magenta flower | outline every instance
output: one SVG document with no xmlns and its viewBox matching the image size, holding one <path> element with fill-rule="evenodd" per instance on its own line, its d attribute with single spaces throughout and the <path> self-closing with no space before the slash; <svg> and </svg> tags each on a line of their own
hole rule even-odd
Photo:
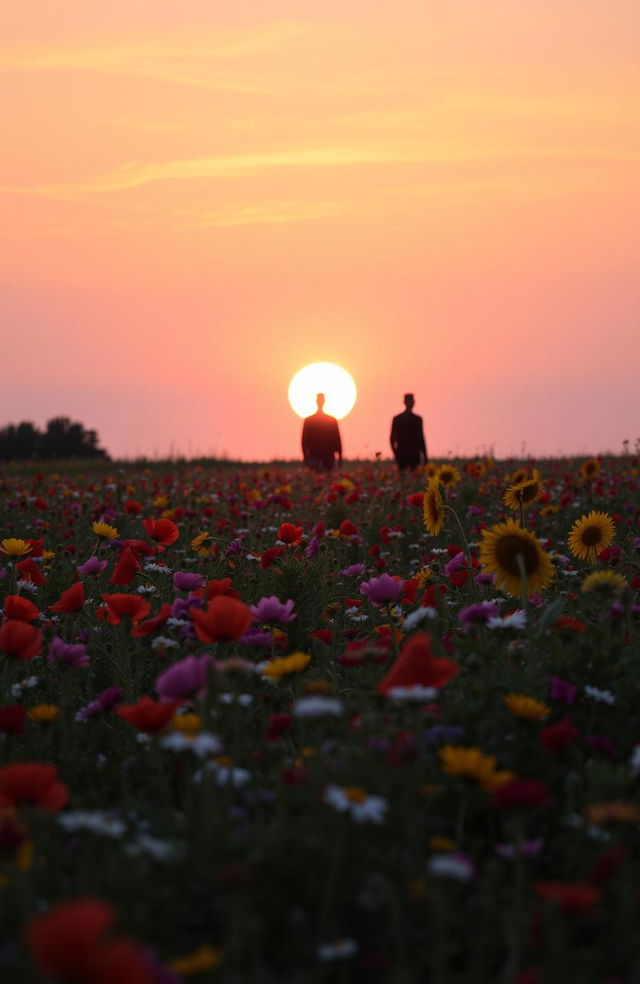
<svg viewBox="0 0 640 984">
<path fill-rule="evenodd" d="M 474 625 L 486 625 L 491 618 L 495 618 L 499 616 L 499 609 L 497 605 L 488 601 L 483 601 L 466 606 L 466 607 L 459 610 L 458 617 L 466 633 Z"/>
<path fill-rule="evenodd" d="M 313 536 L 309 542 L 305 550 L 305 557 L 308 559 L 313 559 L 317 554 L 319 550 L 320 544 L 320 540 L 318 536 Z"/>
<path fill-rule="evenodd" d="M 253 605 L 249 606 L 255 621 L 259 623 L 271 623 L 276 622 L 280 624 L 285 624 L 294 620 L 298 616 L 292 611 L 295 605 L 294 601 L 290 599 L 283 603 L 275 596 L 261 598 L 257 605 Z"/>
<path fill-rule="evenodd" d="M 93 575 L 97 576 L 103 572 L 107 566 L 107 561 L 102 561 L 93 555 L 81 565 L 76 567 L 77 572 L 83 575 Z"/>
<path fill-rule="evenodd" d="M 75 716 L 75 720 L 80 721 L 86 721 L 94 717 L 103 712 L 107 712 L 121 702 L 123 696 L 121 689 L 117 686 L 112 686 L 101 692 L 96 699 L 78 711 Z"/>
<path fill-rule="evenodd" d="M 203 688 L 205 684 L 209 667 L 214 665 L 213 661 L 209 656 L 199 657 L 191 655 L 171 666 L 155 680 L 155 690 L 162 699 L 175 700 L 182 700 Z"/>
<path fill-rule="evenodd" d="M 56 663 L 62 666 L 73 668 L 86 668 L 90 662 L 90 658 L 83 644 L 70 644 L 65 642 L 58 637 L 54 637 L 51 643 L 47 659 L 50 664 Z"/>
<path fill-rule="evenodd" d="M 357 563 L 349 566 L 343 569 L 339 573 L 343 576 L 353 576 L 358 577 L 363 575 L 365 571 L 365 565 L 361 563 Z"/>
<path fill-rule="evenodd" d="M 574 703 L 578 688 L 577 686 L 566 680 L 556 676 L 552 676 L 549 691 L 549 696 L 551 699 L 561 701 L 568 704 Z"/>
<path fill-rule="evenodd" d="M 176 571 L 173 576 L 173 586 L 176 591 L 197 591 L 204 584 L 205 578 L 200 574 L 193 572 Z"/>
<path fill-rule="evenodd" d="M 466 565 L 466 558 L 464 552 L 460 551 L 444 566 L 444 574 L 448 577 L 453 573 L 459 570 Z"/>
<path fill-rule="evenodd" d="M 404 590 L 404 580 L 396 580 L 384 572 L 380 577 L 371 579 L 367 582 L 360 583 L 360 592 L 370 599 L 372 604 L 377 606 L 396 601 L 400 598 Z"/>
</svg>

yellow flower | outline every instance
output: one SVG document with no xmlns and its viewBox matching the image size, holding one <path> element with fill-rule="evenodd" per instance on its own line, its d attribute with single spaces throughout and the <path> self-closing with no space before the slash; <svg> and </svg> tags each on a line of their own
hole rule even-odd
<svg viewBox="0 0 640 984">
<path fill-rule="evenodd" d="M 510 480 L 513 485 L 517 485 L 522 483 L 528 480 L 531 476 L 531 472 L 529 468 L 525 466 L 517 470 L 511 475 Z"/>
<path fill-rule="evenodd" d="M 58 719 L 60 712 L 60 708 L 56 705 L 43 703 L 34 706 L 27 711 L 28 716 L 32 721 L 40 723 L 51 723 Z"/>
<path fill-rule="evenodd" d="M 431 478 L 428 483 L 423 500 L 423 514 L 424 524 L 427 531 L 431 536 L 437 536 L 440 532 L 444 523 L 445 514 L 444 505 L 439 487 L 439 482 L 437 478 Z"/>
<path fill-rule="evenodd" d="M 201 720 L 200 716 L 194 713 L 185 713 L 183 714 L 177 714 L 171 719 L 171 723 L 174 729 L 184 734 L 188 737 L 194 737 L 199 733 L 201 725 Z"/>
<path fill-rule="evenodd" d="M 428 845 L 432 850 L 442 852 L 452 852 L 457 850 L 457 844 L 452 840 L 442 836 L 436 836 L 429 839 Z"/>
<path fill-rule="evenodd" d="M 580 466 L 580 478 L 584 481 L 590 480 L 596 477 L 600 471 L 600 461 L 596 458 L 589 458 Z"/>
<path fill-rule="evenodd" d="M 97 521 L 92 524 L 92 531 L 99 537 L 106 540 L 116 539 L 119 535 L 119 532 L 116 527 L 106 523 Z"/>
<path fill-rule="evenodd" d="M 343 787 L 343 793 L 350 802 L 357 803 L 364 803 L 367 799 L 367 793 L 361 787 L 355 786 L 350 786 L 346 787 Z"/>
<path fill-rule="evenodd" d="M 188 955 L 171 960 L 167 965 L 169 970 L 181 976 L 190 976 L 216 968 L 222 959 L 223 951 L 206 945 L 202 945 Z"/>
<path fill-rule="evenodd" d="M 305 695 L 320 695 L 329 696 L 335 694 L 335 689 L 329 680 L 312 679 L 305 681 L 301 688 L 301 693 Z"/>
<path fill-rule="evenodd" d="M 505 771 L 496 771 L 496 757 L 485 755 L 479 748 L 445 745 L 439 751 L 441 766 L 444 772 L 454 777 L 468 779 L 474 781 L 483 789 L 492 790 L 498 785 L 513 778 L 513 774 Z"/>
<path fill-rule="evenodd" d="M 278 658 L 267 663 L 263 670 L 264 675 L 270 679 L 276 681 L 280 681 L 284 676 L 303 671 L 310 661 L 310 655 L 300 652 L 295 652 L 287 656 Z"/>
<path fill-rule="evenodd" d="M 43 550 L 42 557 L 45 562 L 49 561 L 55 558 L 55 552 L 50 550 Z"/>
<path fill-rule="evenodd" d="M 431 570 L 428 566 L 424 566 L 416 572 L 414 576 L 418 583 L 418 588 L 421 589 L 425 586 L 428 581 L 432 578 L 433 574 Z"/>
<path fill-rule="evenodd" d="M 513 595 L 520 595 L 525 588 L 518 559 L 520 557 L 526 579 L 526 588 L 529 595 L 537 593 L 549 584 L 554 574 L 553 564 L 549 556 L 542 548 L 533 534 L 523 528 L 513 520 L 508 520 L 504 523 L 495 525 L 488 530 L 483 530 L 479 559 L 489 573 L 493 573 L 496 578 L 496 586 Z"/>
<path fill-rule="evenodd" d="M 450 487 L 458 483 L 461 479 L 461 474 L 457 467 L 451 464 L 443 464 L 438 469 L 436 475 L 438 482 L 446 488 Z"/>
<path fill-rule="evenodd" d="M 191 540 L 191 547 L 201 556 L 208 556 L 211 550 L 212 538 L 211 534 L 207 531 L 203 531 Z"/>
<path fill-rule="evenodd" d="M 574 523 L 568 537 L 568 545 L 571 552 L 577 558 L 587 560 L 594 560 L 613 540 L 615 536 L 615 526 L 611 517 L 605 513 L 593 511 L 587 515 L 583 516 Z"/>
<path fill-rule="evenodd" d="M 636 824 L 640 823 L 640 805 L 624 801 L 610 801 L 587 805 L 584 810 L 585 819 L 591 824 L 599 826 L 609 822 Z"/>
<path fill-rule="evenodd" d="M 581 588 L 582 592 L 589 592 L 600 589 L 618 594 L 628 586 L 628 583 L 623 576 L 614 571 L 608 570 L 594 571 L 586 577 L 582 583 Z"/>
<path fill-rule="evenodd" d="M 431 479 L 436 477 L 438 470 L 439 466 L 432 462 L 428 462 L 424 467 L 424 475 L 428 482 Z"/>
<path fill-rule="evenodd" d="M 155 509 L 163 509 L 168 506 L 169 500 L 166 496 L 160 495 L 152 499 L 152 504 Z"/>
<path fill-rule="evenodd" d="M 511 485 L 503 495 L 503 501 L 508 508 L 515 512 L 519 512 L 520 508 L 525 508 L 539 498 L 543 491 L 540 473 L 534 469 L 532 477 Z"/>
<path fill-rule="evenodd" d="M 0 544 L 0 552 L 13 557 L 20 557 L 25 555 L 32 550 L 32 545 L 23 539 L 17 538 L 9 538 L 1 540 Z"/>
<path fill-rule="evenodd" d="M 531 697 L 522 694 L 510 693 L 504 698 L 504 702 L 507 708 L 513 716 L 528 720 L 540 720 L 547 717 L 550 712 L 549 706 Z"/>
</svg>

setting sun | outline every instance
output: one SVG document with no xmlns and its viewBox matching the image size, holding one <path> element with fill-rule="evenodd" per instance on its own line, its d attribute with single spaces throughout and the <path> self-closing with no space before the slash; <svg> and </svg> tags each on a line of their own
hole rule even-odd
<svg viewBox="0 0 640 984">
<path fill-rule="evenodd" d="M 316 411 L 316 395 L 324 392 L 326 399 L 325 412 L 338 419 L 344 418 L 352 410 L 357 398 L 357 390 L 353 377 L 343 368 L 333 363 L 317 362 L 306 366 L 297 372 L 289 384 L 288 393 L 289 402 L 295 413 L 303 419 Z"/>
</svg>

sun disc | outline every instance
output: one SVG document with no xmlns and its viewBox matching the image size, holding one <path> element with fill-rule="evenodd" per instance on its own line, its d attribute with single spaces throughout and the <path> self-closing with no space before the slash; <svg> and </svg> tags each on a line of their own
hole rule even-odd
<svg viewBox="0 0 640 984">
<path fill-rule="evenodd" d="M 306 366 L 296 373 L 289 384 L 288 396 L 291 407 L 299 417 L 304 418 L 316 412 L 316 394 L 324 393 L 326 402 L 324 408 L 325 413 L 338 419 L 342 419 L 352 410 L 357 398 L 357 388 L 351 375 L 343 368 L 335 364 L 326 362 L 318 362 Z"/>
</svg>

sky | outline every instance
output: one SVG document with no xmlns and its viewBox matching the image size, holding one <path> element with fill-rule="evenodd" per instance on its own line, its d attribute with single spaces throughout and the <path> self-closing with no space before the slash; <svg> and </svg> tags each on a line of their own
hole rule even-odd
<svg viewBox="0 0 640 984">
<path fill-rule="evenodd" d="M 358 0 L 111 0 L 108 4 L 87 0 L 4 0 L 0 14 L 0 228 L 0 335 L 1 347 L 0 424 L 67 415 L 94 429 L 113 456 L 215 455 L 250 461 L 299 457 L 301 424 L 287 403 L 288 381 L 306 363 L 329 360 L 345 367 L 358 384 L 358 402 L 340 425 L 346 457 L 388 455 L 390 422 L 406 392 L 414 392 L 432 458 L 493 452 L 498 456 L 615 453 L 640 436 L 640 5 L 632 0 L 394 0 L 393 4 Z"/>
</svg>

